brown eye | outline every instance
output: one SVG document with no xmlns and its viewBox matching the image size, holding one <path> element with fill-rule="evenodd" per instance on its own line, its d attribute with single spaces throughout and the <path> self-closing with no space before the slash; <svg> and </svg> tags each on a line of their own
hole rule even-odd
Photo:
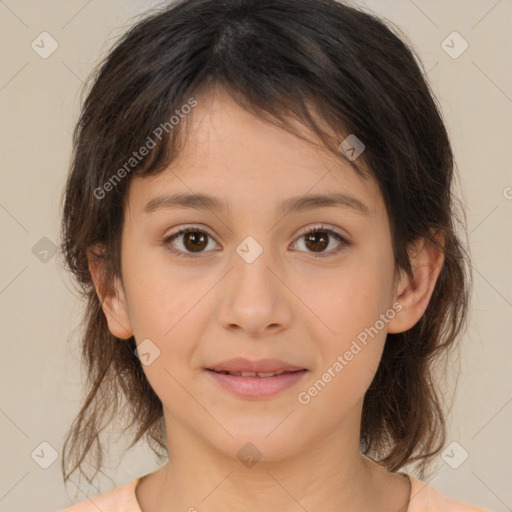
<svg viewBox="0 0 512 512">
<path fill-rule="evenodd" d="M 189 229 L 183 229 L 165 239 L 164 243 L 169 246 L 170 251 L 181 256 L 190 257 L 196 257 L 192 254 L 196 252 L 199 256 L 203 252 L 210 252 L 205 250 L 208 246 L 210 235 L 204 231 L 197 229 L 187 228 Z"/>
<path fill-rule="evenodd" d="M 184 234 L 183 243 L 186 249 L 192 252 L 199 252 L 204 249 L 207 245 L 207 235 L 201 232 L 195 231 L 189 231 Z"/>
<path fill-rule="evenodd" d="M 303 239 L 306 252 L 316 253 L 314 257 L 322 257 L 335 255 L 339 252 L 346 246 L 350 245 L 347 240 L 334 230 L 322 227 L 319 227 L 309 231 L 300 236 L 299 240 Z M 333 249 L 326 251 L 326 249 L 330 246 L 332 238 L 339 242 L 338 246 Z"/>
<path fill-rule="evenodd" d="M 329 242 L 329 236 L 324 232 L 320 231 L 316 231 L 305 235 L 305 243 L 306 247 L 314 252 L 322 252 L 328 246 Z"/>
<path fill-rule="evenodd" d="M 164 243 L 172 253 L 182 256 L 192 258 L 201 256 L 201 254 L 211 252 L 207 247 L 211 240 L 215 244 L 213 238 L 206 232 L 202 230 L 194 228 L 185 228 L 171 235 L 164 240 Z M 306 252 L 310 252 L 316 257 L 333 256 L 337 254 L 346 246 L 351 245 L 347 240 L 334 230 L 322 227 L 318 227 L 311 230 L 300 236 L 299 240 L 303 239 Z M 338 246 L 329 250 L 328 249 L 333 239 L 338 241 Z"/>
</svg>

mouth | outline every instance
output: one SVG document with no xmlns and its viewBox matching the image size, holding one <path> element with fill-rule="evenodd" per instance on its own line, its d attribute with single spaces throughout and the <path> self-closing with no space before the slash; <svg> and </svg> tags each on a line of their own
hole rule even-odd
<svg viewBox="0 0 512 512">
<path fill-rule="evenodd" d="M 248 372 L 226 371 L 222 371 L 224 370 L 219 371 L 207 368 L 208 371 L 210 371 L 221 374 L 234 376 L 239 377 L 248 377 L 267 378 L 274 377 L 279 375 L 288 374 L 307 371 L 306 369 L 302 369 L 293 371 L 287 371 L 265 372 Z"/>
<path fill-rule="evenodd" d="M 254 376 L 254 374 L 264 377 L 270 377 L 276 374 L 286 373 L 291 373 L 297 371 L 304 370 L 304 367 L 293 365 L 278 359 L 266 359 L 254 360 L 241 357 L 235 357 L 210 366 L 206 369 L 222 373 L 226 373 L 240 376 Z"/>
<path fill-rule="evenodd" d="M 301 369 L 290 371 L 260 372 L 248 372 L 215 370 L 206 368 L 206 372 L 220 388 L 238 397 L 249 399 L 262 399 L 272 397 L 289 389 L 298 385 L 309 371 L 306 369 Z"/>
</svg>

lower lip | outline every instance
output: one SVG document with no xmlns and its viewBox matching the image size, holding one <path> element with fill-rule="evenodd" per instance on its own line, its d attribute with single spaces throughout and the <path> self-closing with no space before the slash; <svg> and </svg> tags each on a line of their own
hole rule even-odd
<svg viewBox="0 0 512 512">
<path fill-rule="evenodd" d="M 219 373 L 211 370 L 206 371 L 225 389 L 245 398 L 263 398 L 272 396 L 293 386 L 300 382 L 304 377 L 308 370 L 302 370 L 290 373 L 285 373 L 271 377 L 245 377 Z"/>
</svg>

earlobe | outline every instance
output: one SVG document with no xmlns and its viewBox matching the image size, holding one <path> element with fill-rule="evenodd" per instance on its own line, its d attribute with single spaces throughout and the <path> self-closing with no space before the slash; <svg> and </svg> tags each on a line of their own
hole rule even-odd
<svg viewBox="0 0 512 512">
<path fill-rule="evenodd" d="M 88 264 L 90 273 L 103 311 L 106 317 L 110 332 L 116 337 L 122 339 L 128 339 L 133 336 L 133 331 L 130 323 L 125 293 L 120 279 L 116 276 L 113 285 L 109 287 L 106 283 L 106 274 L 104 266 L 104 259 L 95 251 L 88 251 Z"/>
<path fill-rule="evenodd" d="M 444 259 L 443 253 L 430 242 L 424 239 L 416 241 L 410 252 L 410 256 L 413 275 L 409 275 L 404 271 L 402 271 L 394 298 L 401 306 L 401 310 L 388 324 L 388 333 L 397 333 L 404 332 L 411 328 L 420 320 L 427 308 L 443 265 Z"/>
</svg>

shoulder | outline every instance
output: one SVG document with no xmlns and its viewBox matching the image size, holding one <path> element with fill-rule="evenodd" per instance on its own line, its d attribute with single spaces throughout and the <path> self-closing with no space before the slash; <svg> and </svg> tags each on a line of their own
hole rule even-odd
<svg viewBox="0 0 512 512">
<path fill-rule="evenodd" d="M 116 488 L 105 494 L 95 497 L 89 498 L 77 504 L 65 509 L 57 512 L 97 512 L 100 510 L 103 512 L 142 512 L 137 501 L 135 490 L 136 485 L 144 476 L 140 476 L 126 484 Z"/>
<path fill-rule="evenodd" d="M 487 510 L 474 505 L 445 496 L 433 487 L 407 474 L 411 482 L 411 495 L 409 505 L 407 512 L 491 512 Z"/>
</svg>

